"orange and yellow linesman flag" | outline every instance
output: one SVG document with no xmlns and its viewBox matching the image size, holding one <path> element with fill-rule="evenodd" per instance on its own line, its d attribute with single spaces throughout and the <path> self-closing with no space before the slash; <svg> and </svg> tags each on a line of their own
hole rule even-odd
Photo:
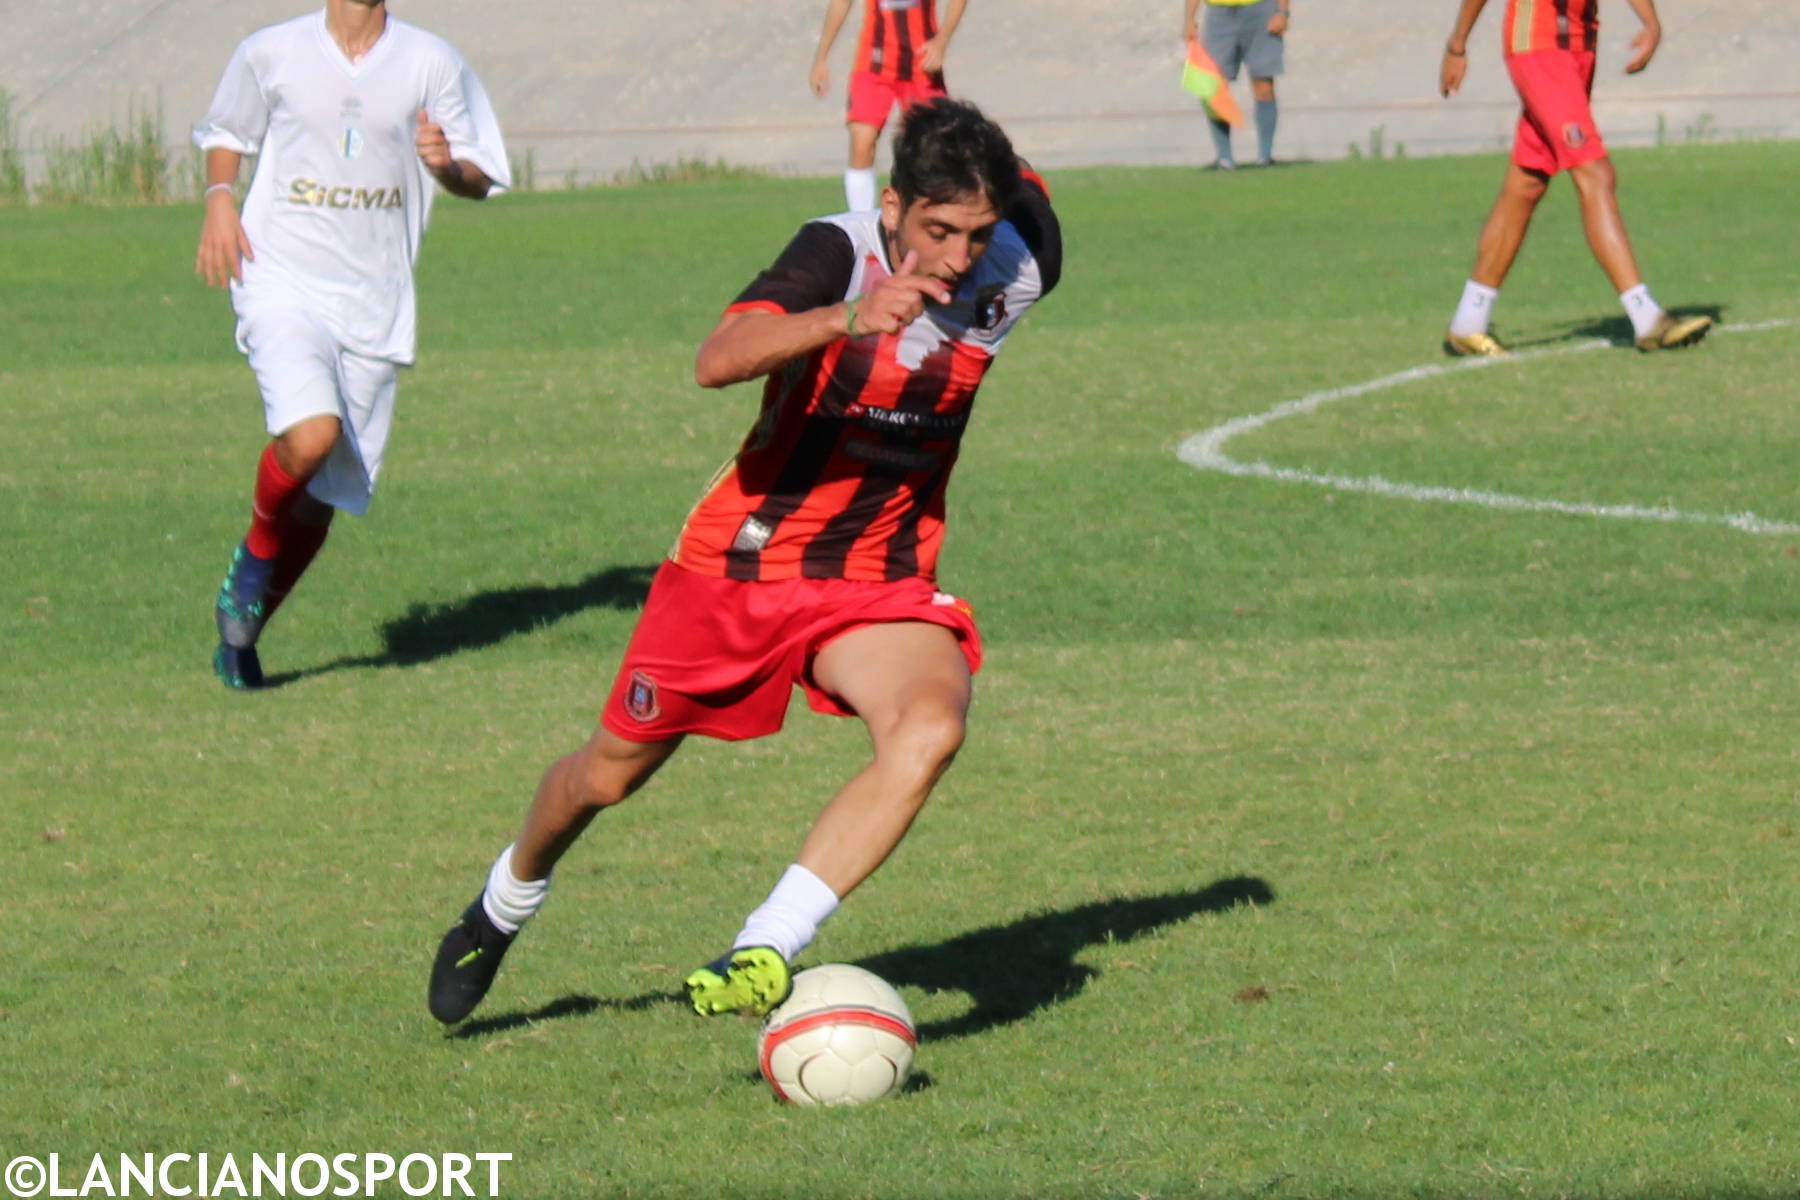
<svg viewBox="0 0 1800 1200">
<path fill-rule="evenodd" d="M 1182 87 L 1200 99 L 1211 118 L 1235 127 L 1244 125 L 1244 118 L 1220 70 L 1196 38 L 1188 41 L 1187 53 L 1182 78 Z"/>
</svg>

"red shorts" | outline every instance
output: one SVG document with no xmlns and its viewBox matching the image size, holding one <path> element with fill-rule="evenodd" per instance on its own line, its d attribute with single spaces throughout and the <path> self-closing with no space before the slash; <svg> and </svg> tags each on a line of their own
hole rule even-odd
<svg viewBox="0 0 1800 1200">
<path fill-rule="evenodd" d="M 1524 106 L 1516 131 L 1512 162 L 1525 169 L 1550 175 L 1606 156 L 1607 152 L 1592 116 L 1589 98 L 1595 70 L 1595 53 L 1552 49 L 1506 56 L 1506 65 Z"/>
<path fill-rule="evenodd" d="M 983 651 L 971 607 L 920 577 L 891 582 L 801 578 L 753 583 L 705 575 L 666 561 L 657 573 L 600 719 L 617 736 L 636 742 L 661 741 L 691 732 L 734 741 L 768 735 L 781 729 L 794 685 L 801 686 L 813 710 L 834 715 L 854 715 L 840 699 L 822 690 L 811 677 L 812 659 L 830 641 L 861 626 L 908 621 L 927 622 L 952 630 L 972 673 L 979 670 Z"/>
<path fill-rule="evenodd" d="M 898 103 L 903 109 L 932 98 L 947 95 L 941 73 L 915 81 L 899 81 L 882 77 L 872 72 L 856 71 L 850 75 L 846 122 L 874 125 L 878 131 L 884 126 L 894 105 Z"/>
</svg>

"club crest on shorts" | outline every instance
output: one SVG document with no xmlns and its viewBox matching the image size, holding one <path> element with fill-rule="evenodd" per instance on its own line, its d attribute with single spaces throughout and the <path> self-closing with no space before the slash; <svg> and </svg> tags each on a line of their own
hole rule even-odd
<svg viewBox="0 0 1800 1200">
<path fill-rule="evenodd" d="M 1571 148 L 1580 148 L 1587 141 L 1585 132 L 1579 124 L 1571 123 L 1565 126 L 1563 137 L 1565 144 Z"/>
<path fill-rule="evenodd" d="M 629 679 L 624 699 L 624 704 L 627 715 L 641 723 L 652 721 L 661 715 L 657 682 L 642 670 L 633 670 Z"/>
</svg>

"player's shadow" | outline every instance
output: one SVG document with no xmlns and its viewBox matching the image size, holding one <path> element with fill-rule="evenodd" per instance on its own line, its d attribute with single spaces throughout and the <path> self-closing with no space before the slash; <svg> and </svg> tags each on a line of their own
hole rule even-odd
<svg viewBox="0 0 1800 1200">
<path fill-rule="evenodd" d="M 602 1009 L 624 1012 L 637 1011 L 660 1006 L 686 1006 L 685 998 L 677 993 L 645 993 L 623 999 L 601 998 L 585 994 L 573 994 L 561 997 L 535 1010 L 511 1012 L 467 1021 L 446 1032 L 445 1037 L 451 1039 L 481 1039 L 551 1020 L 588 1016 Z"/>
<path fill-rule="evenodd" d="M 384 647 L 382 653 L 342 658 L 314 667 L 267 676 L 264 687 L 278 687 L 314 675 L 350 668 L 416 666 L 458 653 L 488 647 L 591 608 L 634 609 L 642 606 L 657 567 L 632 565 L 606 568 L 572 584 L 556 586 L 528 586 L 485 592 L 443 604 L 413 603 L 404 614 L 383 623 L 381 630 Z"/>
<path fill-rule="evenodd" d="M 856 964 L 899 986 L 912 986 L 928 991 L 956 990 L 968 994 L 972 1007 L 958 1018 L 921 1023 L 916 1030 L 921 1041 L 963 1037 L 1024 1019 L 1040 1009 L 1078 995 L 1101 971 L 1076 961 L 1076 956 L 1089 947 L 1127 942 L 1201 914 L 1226 912 L 1237 907 L 1272 904 L 1276 894 L 1267 882 L 1254 876 L 1234 876 L 1196 890 L 1100 901 L 969 932 L 935 945 L 911 947 L 859 959 Z"/>
<path fill-rule="evenodd" d="M 1617 347 L 1630 348 L 1635 345 L 1635 335 L 1629 318 L 1622 313 L 1573 323 L 1551 326 L 1538 330 L 1529 330 L 1510 338 L 1503 339 L 1510 348 L 1516 351 L 1590 339 L 1603 339 Z M 1668 310 L 1671 315 L 1678 317 L 1705 315 L 1711 317 L 1716 324 L 1723 321 L 1725 306 L 1720 304 L 1701 304 L 1676 307 Z"/>
<path fill-rule="evenodd" d="M 961 1037 L 1024 1019 L 1042 1008 L 1078 995 L 1101 971 L 1074 961 L 1087 947 L 1124 943 L 1198 915 L 1272 903 L 1276 894 L 1267 882 L 1254 876 L 1233 876 L 1195 890 L 1100 901 L 969 932 L 934 945 L 911 947 L 859 959 L 856 964 L 895 984 L 930 991 L 961 991 L 971 998 L 970 1010 L 957 1018 L 920 1024 L 916 1031 L 921 1041 Z M 550 1020 L 585 1017 L 602 1010 L 633 1012 L 663 1006 L 687 1007 L 686 996 L 680 992 L 647 992 L 626 998 L 601 998 L 585 994 L 570 994 L 532 1011 L 516 1011 L 468 1021 L 445 1033 L 449 1039 L 482 1039 Z"/>
</svg>

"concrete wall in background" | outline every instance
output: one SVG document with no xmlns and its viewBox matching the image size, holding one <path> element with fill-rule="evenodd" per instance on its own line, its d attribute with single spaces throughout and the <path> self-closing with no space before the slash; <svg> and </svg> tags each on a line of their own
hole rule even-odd
<svg viewBox="0 0 1800 1200">
<path fill-rule="evenodd" d="M 453 40 L 483 78 L 494 98 L 516 160 L 532 159 L 538 186 L 604 179 L 632 166 L 700 158 L 816 175 L 843 166 L 842 87 L 857 16 L 838 39 L 830 98 L 815 101 L 805 83 L 824 3 L 765 0 L 545 0 L 525 6 L 458 0 L 395 3 L 392 12 Z M 951 88 L 1003 120 L 1021 151 L 1041 165 L 1200 164 L 1211 157 L 1195 103 L 1179 89 L 1181 0 L 972 0 L 946 67 Z M 1517 109 L 1498 56 L 1501 0 L 1493 0 L 1471 43 L 1470 82 L 1454 102 L 1436 98 L 1436 71 L 1456 0 L 1294 0 L 1278 156 L 1331 159 L 1379 141 L 1389 155 L 1495 151 L 1508 144 Z M 0 84 L 12 98 L 15 136 L 41 165 L 41 145 L 123 121 L 132 106 L 161 111 L 167 141 L 178 144 L 204 109 L 231 48 L 248 32 L 307 9 L 281 0 L 10 0 L 1 7 Z M 1610 143 L 1800 136 L 1800 7 L 1796 0 L 1661 0 L 1665 44 L 1646 74 L 1623 77 L 1624 50 L 1637 24 L 1624 0 L 1606 0 L 1595 108 Z"/>
</svg>

